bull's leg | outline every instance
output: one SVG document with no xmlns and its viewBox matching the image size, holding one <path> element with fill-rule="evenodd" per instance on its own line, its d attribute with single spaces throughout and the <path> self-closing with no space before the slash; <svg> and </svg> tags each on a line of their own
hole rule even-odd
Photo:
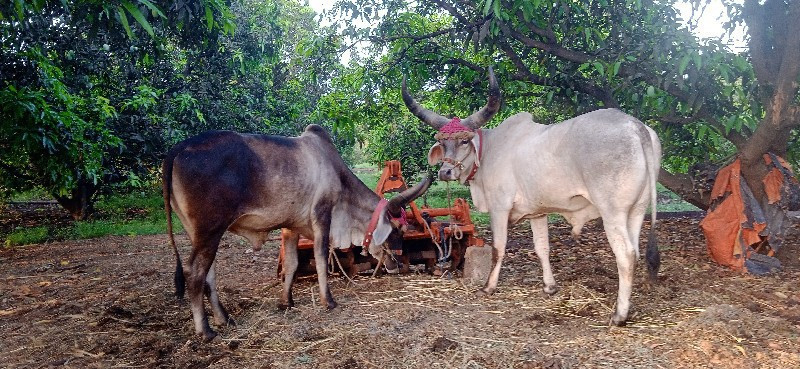
<svg viewBox="0 0 800 369">
<path fill-rule="evenodd" d="M 327 275 L 327 265 L 330 241 L 330 208 L 317 212 L 317 221 L 314 225 L 314 253 L 315 263 L 319 286 L 321 304 L 329 310 L 334 309 L 337 305 L 333 298 L 328 284 Z"/>
<path fill-rule="evenodd" d="M 539 259 L 541 265 L 544 285 L 543 289 L 546 294 L 551 295 L 557 292 L 558 288 L 552 272 L 552 270 L 549 258 L 550 249 L 549 244 L 548 221 L 546 216 L 530 219 L 530 223 L 533 236 L 534 249 Z"/>
<path fill-rule="evenodd" d="M 627 224 L 627 216 L 623 214 L 612 218 L 604 218 L 604 225 L 605 231 L 615 257 L 618 269 L 619 278 L 619 283 L 616 309 L 611 319 L 610 323 L 618 326 L 623 325 L 627 319 L 630 307 L 630 300 L 632 289 L 636 259 L 637 254 L 632 241 L 629 235 Z"/>
<path fill-rule="evenodd" d="M 494 293 L 498 283 L 500 271 L 505 253 L 507 238 L 507 232 L 509 215 L 508 211 L 496 211 L 490 213 L 492 234 L 493 236 L 493 268 L 484 287 L 477 294 L 490 295 Z"/>
<path fill-rule="evenodd" d="M 210 327 L 204 309 L 203 301 L 204 291 L 206 287 L 206 278 L 213 263 L 221 235 L 208 239 L 199 239 L 194 246 L 189 261 L 190 269 L 190 273 L 187 284 L 190 303 L 196 333 L 203 336 L 204 339 L 208 341 L 214 338 L 216 334 Z"/>
<path fill-rule="evenodd" d="M 627 228 L 630 240 L 633 246 L 637 260 L 640 256 L 639 243 L 639 239 L 644 218 L 644 213 L 638 213 L 634 210 L 628 217 Z"/>
<path fill-rule="evenodd" d="M 452 246 L 451 257 L 451 263 L 448 269 L 451 274 L 454 275 L 463 262 L 464 257 L 466 248 L 466 240 L 459 240 L 454 242 Z"/>
<path fill-rule="evenodd" d="M 292 295 L 292 288 L 294 281 L 296 272 L 298 268 L 298 251 L 297 249 L 299 241 L 300 235 L 301 234 L 287 230 L 283 230 L 284 244 L 284 252 L 282 276 L 283 278 L 283 289 L 279 305 L 280 309 L 285 310 L 294 306 L 294 303 Z"/>
<path fill-rule="evenodd" d="M 231 325 L 235 325 L 235 321 L 231 318 L 230 318 L 228 313 L 220 301 L 216 286 L 215 269 L 216 262 L 212 264 L 206 277 L 206 285 L 205 292 L 212 309 L 216 324 L 220 326 Z"/>
</svg>

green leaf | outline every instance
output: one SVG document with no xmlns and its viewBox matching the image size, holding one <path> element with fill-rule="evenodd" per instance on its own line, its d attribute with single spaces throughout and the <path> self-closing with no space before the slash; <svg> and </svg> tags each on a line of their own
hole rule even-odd
<svg viewBox="0 0 800 369">
<path fill-rule="evenodd" d="M 22 0 L 15 0 L 15 9 L 17 13 L 18 19 L 21 22 L 24 18 L 24 1 Z"/>
<path fill-rule="evenodd" d="M 214 19 L 213 18 L 213 12 L 211 8 L 208 4 L 206 4 L 205 9 L 205 16 L 207 25 L 207 29 L 210 30 L 213 28 L 213 23 Z"/>
<path fill-rule="evenodd" d="M 646 95 L 649 97 L 651 97 L 655 95 L 655 90 L 653 86 L 648 86 L 646 91 Z"/>
<path fill-rule="evenodd" d="M 622 61 L 618 61 L 614 63 L 612 72 L 612 76 L 616 76 L 619 72 L 621 65 Z"/>
<path fill-rule="evenodd" d="M 730 68 L 727 64 L 719 63 L 721 64 L 717 64 L 717 68 L 724 80 L 728 81 L 730 78 Z M 730 94 L 726 95 L 730 97 Z"/>
<path fill-rule="evenodd" d="M 702 68 L 702 60 L 701 55 L 697 53 L 693 53 L 692 55 L 692 59 L 694 63 L 696 68 L 698 69 Z"/>
<path fill-rule="evenodd" d="M 690 60 L 690 55 L 688 54 L 683 56 L 679 63 L 678 71 L 678 75 L 683 75 L 685 70 L 687 67 Z"/>
<path fill-rule="evenodd" d="M 166 17 L 160 9 L 154 4 L 149 0 L 138 0 L 139 2 L 149 8 L 153 14 L 158 16 L 162 18 L 166 18 Z"/>
<path fill-rule="evenodd" d="M 138 8 L 128 1 L 127 0 L 123 0 L 122 3 L 123 6 L 145 30 L 151 37 L 155 37 L 153 28 L 152 27 Z"/>
<path fill-rule="evenodd" d="M 603 63 L 599 61 L 596 61 L 592 63 L 598 73 L 602 76 L 606 75 L 605 74 L 605 68 Z"/>
<path fill-rule="evenodd" d="M 135 39 L 135 35 L 132 32 L 129 24 L 127 18 L 123 9 L 118 7 L 117 10 L 118 15 L 120 22 L 122 25 L 129 39 Z"/>
<path fill-rule="evenodd" d="M 708 126 L 704 125 L 700 125 L 698 129 L 697 138 L 699 140 L 703 140 L 704 136 L 705 137 L 708 130 Z"/>
<path fill-rule="evenodd" d="M 492 6 L 493 0 L 485 0 L 484 6 L 483 13 L 484 16 L 488 15 L 490 10 Z"/>
</svg>

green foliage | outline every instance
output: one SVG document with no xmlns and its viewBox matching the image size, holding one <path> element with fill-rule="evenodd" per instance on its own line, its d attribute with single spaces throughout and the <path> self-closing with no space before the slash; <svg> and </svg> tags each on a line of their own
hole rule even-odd
<svg viewBox="0 0 800 369">
<path fill-rule="evenodd" d="M 410 181 L 416 181 L 432 170 L 427 161 L 427 154 L 434 131 L 429 127 L 420 125 L 416 118 L 411 119 L 405 116 L 391 123 L 372 126 L 365 135 L 370 144 L 365 148 L 373 164 L 382 168 L 382 163 L 389 160 L 400 160 L 403 177 Z"/>
<path fill-rule="evenodd" d="M 403 3 L 387 0 L 343 0 L 335 8 L 341 16 L 366 17 L 380 23 L 376 28 L 349 30 L 352 38 L 364 38 L 367 33 L 372 43 L 364 64 L 372 68 L 381 87 L 397 86 L 400 73 L 408 73 L 425 106 L 445 115 L 471 113 L 485 101 L 479 87 L 485 84 L 485 67 L 493 65 L 500 80 L 505 102 L 500 116 L 522 110 L 530 111 L 543 123 L 556 122 L 599 107 L 618 107 L 645 121 L 657 129 L 665 145 L 665 167 L 682 173 L 698 162 L 723 162 L 740 150 L 730 140 L 736 136 L 751 137 L 765 115 L 765 88 L 756 77 L 749 53 L 734 54 L 717 40 L 698 41 L 681 22 L 672 1 L 644 2 L 637 0 L 606 1 L 516 0 L 487 0 L 471 3 L 452 1 Z M 743 7 L 732 4 L 733 25 L 743 20 Z M 797 158 L 798 143 L 790 140 L 788 158 Z M 374 12 L 365 14 L 358 9 L 368 9 Z"/>
<path fill-rule="evenodd" d="M 37 48 L 26 54 L 27 61 L 37 66 L 40 76 L 40 86 L 34 87 L 7 84 L 0 91 L 0 127 L 0 189 L 0 196 L 9 196 L 12 189 L 41 186 L 53 194 L 65 195 L 82 180 L 97 184 L 102 174 L 103 154 L 120 146 L 120 142 L 106 127 L 105 122 L 115 116 L 114 108 L 108 105 L 108 100 L 96 95 L 76 96 L 62 82 L 63 72 L 49 61 Z"/>
<path fill-rule="evenodd" d="M 156 186 L 147 186 L 141 190 L 124 193 L 123 188 L 116 190 L 114 195 L 106 195 L 99 198 L 96 205 L 96 208 L 98 212 L 115 216 L 122 216 L 131 211 L 135 211 L 134 215 L 141 216 L 163 216 L 164 210 L 164 203 L 160 188 Z"/>
<path fill-rule="evenodd" d="M 169 106 L 170 101 L 162 96 L 147 96 L 148 91 L 163 94 L 167 89 L 158 85 L 164 82 L 176 82 L 173 76 L 169 50 L 188 43 L 197 48 L 197 41 L 215 41 L 220 31 L 231 32 L 229 12 L 221 1 L 203 2 L 215 17 L 214 27 L 185 32 L 195 23 L 197 7 L 191 2 L 178 4 L 149 0 L 126 0 L 102 2 L 80 0 L 64 1 L 29 1 L 0 3 L 0 29 L 0 103 L 0 182 L 0 195 L 37 186 L 43 187 L 77 217 L 86 217 L 97 190 L 108 184 L 126 181 L 128 175 L 141 176 L 150 170 L 163 150 L 171 117 L 160 106 Z M 206 48 L 214 50 L 213 44 L 206 42 Z M 163 9 L 173 9 L 167 17 Z"/>
<path fill-rule="evenodd" d="M 36 226 L 38 227 L 23 228 L 15 230 L 6 236 L 6 239 L 4 244 L 6 247 L 40 243 L 45 242 L 48 238 L 48 228 L 44 226 Z"/>
<path fill-rule="evenodd" d="M 320 29 L 311 9 L 289 0 L 227 2 L 215 0 L 175 2 L 154 0 L 121 0 L 106 2 L 80 0 L 20 2 L 0 4 L 0 160 L 0 196 L 41 185 L 79 217 L 98 193 L 109 193 L 117 183 L 133 187 L 157 177 L 161 157 L 175 142 L 211 128 L 288 135 L 298 135 L 307 124 L 317 122 L 334 129 L 331 121 L 316 121 L 316 103 L 327 90 L 327 80 L 336 72 L 338 40 L 331 30 Z M 344 135 L 336 141 L 344 155 L 352 150 L 352 136 Z"/>
<path fill-rule="evenodd" d="M 54 225 L 44 225 L 28 228 L 18 228 L 5 235 L 0 234 L 0 240 L 7 246 L 11 246 L 76 239 L 83 239 L 101 237 L 109 235 L 130 236 L 166 233 L 166 225 L 163 198 L 157 187 L 149 186 L 145 190 L 111 195 L 103 195 L 98 198 L 94 219 L 76 222 L 68 226 Z M 173 212 L 173 232 L 178 233 L 184 231 L 181 224 Z"/>
<path fill-rule="evenodd" d="M 126 236 L 134 236 L 166 233 L 163 216 L 161 219 L 156 218 L 127 220 L 122 222 L 111 220 L 85 221 L 80 221 L 75 224 L 74 231 L 74 239 L 84 239 L 101 237 L 109 235 Z M 182 230 L 179 227 L 173 231 L 178 232 Z M 180 221 L 175 224 L 180 224 Z"/>
</svg>

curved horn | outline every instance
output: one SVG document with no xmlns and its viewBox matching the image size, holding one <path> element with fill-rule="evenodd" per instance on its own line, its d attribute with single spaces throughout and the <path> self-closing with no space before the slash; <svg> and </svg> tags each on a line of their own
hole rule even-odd
<svg viewBox="0 0 800 369">
<path fill-rule="evenodd" d="M 432 177 L 428 176 L 422 181 L 413 187 L 405 190 L 390 199 L 387 205 L 387 209 L 391 215 L 396 215 L 400 213 L 400 209 L 406 206 L 406 205 L 420 196 L 426 191 L 432 182 Z"/>
<path fill-rule="evenodd" d="M 499 110 L 501 103 L 501 92 L 492 67 L 490 66 L 488 70 L 489 76 L 489 95 L 487 103 L 483 108 L 461 121 L 462 124 L 467 127 L 474 130 L 479 128 L 488 122 Z"/>
<path fill-rule="evenodd" d="M 404 76 L 402 86 L 402 98 L 409 111 L 422 121 L 430 125 L 437 130 L 448 123 L 451 120 L 423 107 L 411 96 L 407 89 L 406 80 Z"/>
</svg>

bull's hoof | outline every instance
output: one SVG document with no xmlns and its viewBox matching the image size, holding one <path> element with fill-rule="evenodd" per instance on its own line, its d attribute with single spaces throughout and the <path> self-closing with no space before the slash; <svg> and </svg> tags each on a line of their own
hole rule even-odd
<svg viewBox="0 0 800 369">
<path fill-rule="evenodd" d="M 209 328 L 205 330 L 204 331 L 201 335 L 204 342 L 210 342 L 217 336 L 216 332 L 215 332 Z"/>
<path fill-rule="evenodd" d="M 329 310 L 329 311 L 334 309 L 339 305 L 332 299 L 328 301 L 326 305 L 327 305 L 327 310 Z"/>
<path fill-rule="evenodd" d="M 543 288 L 543 292 L 550 296 L 551 296 L 557 293 L 560 289 L 557 285 L 553 285 L 549 286 L 545 285 Z"/>
<path fill-rule="evenodd" d="M 627 317 L 618 317 L 616 313 L 611 316 L 611 318 L 609 324 L 610 325 L 614 326 L 623 327 L 627 324 Z"/>
<path fill-rule="evenodd" d="M 278 304 L 278 308 L 283 311 L 288 310 L 294 307 L 294 303 L 292 302 L 288 302 L 290 303 L 280 303 Z"/>
<path fill-rule="evenodd" d="M 232 327 L 237 325 L 236 321 L 233 318 L 229 317 L 228 317 L 223 324 L 219 324 L 222 326 L 228 326 Z"/>
<path fill-rule="evenodd" d="M 494 289 L 483 288 L 478 290 L 475 293 L 476 296 L 482 297 L 486 296 L 490 296 L 495 292 Z"/>
</svg>

